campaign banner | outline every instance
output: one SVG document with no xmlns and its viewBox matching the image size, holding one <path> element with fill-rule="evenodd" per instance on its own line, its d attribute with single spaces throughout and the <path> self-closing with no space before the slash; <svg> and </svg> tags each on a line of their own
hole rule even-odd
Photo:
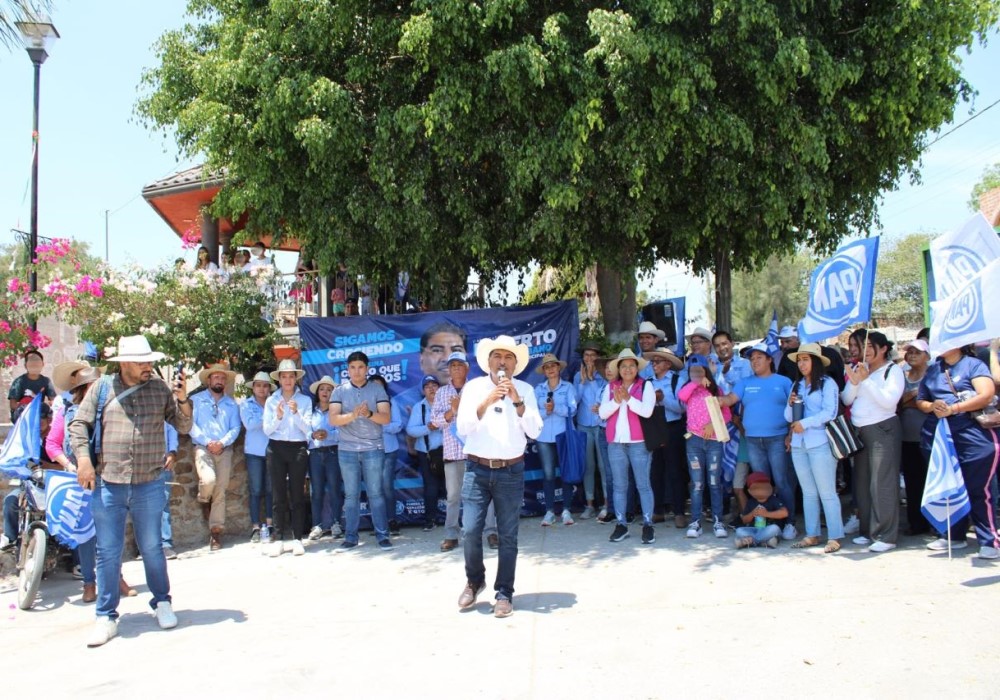
<svg viewBox="0 0 1000 700">
<path fill-rule="evenodd" d="M 798 330 L 801 342 L 819 342 L 838 334 L 852 324 L 870 320 L 879 242 L 879 237 L 874 237 L 850 243 L 838 249 L 833 256 L 823 261 L 814 271 L 811 278 L 809 300 L 805 318 L 799 323 Z"/>
<path fill-rule="evenodd" d="M 962 226 L 935 239 L 930 244 L 930 268 L 927 272 L 928 282 L 927 290 L 930 303 L 942 301 L 953 295 L 981 272 L 990 263 L 1000 257 L 1000 237 L 987 220 L 981 211 L 965 221 Z"/>
<path fill-rule="evenodd" d="M 447 359 L 453 352 L 466 352 L 470 365 L 469 379 L 485 375 L 475 360 L 476 347 L 481 340 L 503 335 L 512 336 L 516 342 L 529 348 L 530 362 L 516 377 L 534 386 L 545 379 L 536 371 L 544 354 L 551 353 L 569 364 L 562 376 L 569 382 L 579 366 L 579 325 L 576 301 L 561 301 L 537 305 L 487 309 L 447 311 L 394 315 L 299 318 L 299 328 L 302 345 L 302 367 L 306 374 L 302 383 L 306 387 L 326 374 L 339 383 L 348 381 L 347 358 L 352 352 L 362 351 L 369 357 L 369 374 L 380 374 L 387 382 L 390 397 L 402 415 L 403 428 L 398 435 L 400 446 L 397 456 L 394 503 L 387 504 L 389 517 L 403 523 L 415 524 L 424 522 L 423 483 L 415 460 L 409 452 L 404 428 L 412 409 L 423 397 L 421 383 L 424 376 L 436 375 L 442 387 L 449 382 Z M 541 481 L 542 471 L 534 444 L 530 442 L 526 454 L 524 515 L 542 514 L 545 510 Z M 363 526 L 370 527 L 370 512 L 367 502 L 362 499 Z M 437 520 L 444 519 L 443 494 Z"/>
<path fill-rule="evenodd" d="M 1000 336 L 1000 263 L 999 257 L 987 265 L 975 276 L 964 283 L 945 299 L 932 303 L 932 320 L 930 340 L 930 351 L 938 353 L 982 341 L 987 341 Z"/>
<path fill-rule="evenodd" d="M 46 522 L 50 533 L 63 545 L 73 549 L 93 538 L 96 533 L 95 524 L 91 510 L 92 492 L 81 487 L 78 482 L 76 474 L 54 470 L 45 470 Z"/>
</svg>

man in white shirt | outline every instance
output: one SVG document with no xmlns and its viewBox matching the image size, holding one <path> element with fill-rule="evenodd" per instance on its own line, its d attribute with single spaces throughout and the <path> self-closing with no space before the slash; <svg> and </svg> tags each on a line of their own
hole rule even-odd
<svg viewBox="0 0 1000 700">
<path fill-rule="evenodd" d="M 457 421 L 458 434 L 465 439 L 466 468 L 463 487 L 463 503 L 464 549 L 467 584 L 458 601 L 459 608 L 471 608 L 485 585 L 482 535 L 488 506 L 492 501 L 496 512 L 499 540 L 498 567 L 494 588 L 496 592 L 495 617 L 504 618 L 513 614 L 512 600 L 516 565 L 518 526 L 524 494 L 524 454 L 528 438 L 535 438 L 541 433 L 542 421 L 536 402 L 531 401 L 533 390 L 530 385 L 513 377 L 525 369 L 529 360 L 528 347 L 518 344 L 509 336 L 502 335 L 494 339 L 483 339 L 476 347 L 476 360 L 486 375 L 469 381 L 462 392 Z"/>
</svg>

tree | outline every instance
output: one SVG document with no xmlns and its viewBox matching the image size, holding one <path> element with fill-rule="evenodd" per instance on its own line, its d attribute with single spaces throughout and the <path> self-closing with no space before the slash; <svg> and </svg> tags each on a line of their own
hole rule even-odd
<svg viewBox="0 0 1000 700">
<path fill-rule="evenodd" d="M 980 211 L 980 197 L 987 192 L 1000 187 L 1000 163 L 996 163 L 985 168 L 979 181 L 974 185 L 968 201 L 968 206 L 971 211 L 976 212 Z"/>
<path fill-rule="evenodd" d="M 923 265 L 923 249 L 932 240 L 929 234 L 915 233 L 886 244 L 883 240 L 878 260 L 872 311 L 873 318 L 880 325 L 896 325 L 912 327 L 923 326 L 923 282 L 919 272 Z"/>
<path fill-rule="evenodd" d="M 304 240 L 324 270 L 343 258 L 355 269 L 392 269 L 403 262 L 423 279 L 443 270 L 460 280 L 471 266 L 487 281 L 527 264 L 585 267 L 598 261 L 598 284 L 608 333 L 634 327 L 635 275 L 662 259 L 688 262 L 695 272 L 719 271 L 719 319 L 728 317 L 728 271 L 757 269 L 773 254 L 789 253 L 800 243 L 822 253 L 850 232 L 866 231 L 877 222 L 876 202 L 917 163 L 927 132 L 951 118 L 957 100 L 969 98 L 971 87 L 961 78 L 956 51 L 982 36 L 998 15 L 995 3 L 979 0 L 938 3 L 881 3 L 730 1 L 713 4 L 641 0 L 608 10 L 604 3 L 571 1 L 360 0 L 326 3 L 191 0 L 192 24 L 163 36 L 158 45 L 159 65 L 147 73 L 138 112 L 150 125 L 173 129 L 185 154 L 207 154 L 210 169 L 225 168 L 230 176 L 214 204 L 215 214 L 235 219 L 250 211 L 248 235 L 274 230 Z"/>
</svg>

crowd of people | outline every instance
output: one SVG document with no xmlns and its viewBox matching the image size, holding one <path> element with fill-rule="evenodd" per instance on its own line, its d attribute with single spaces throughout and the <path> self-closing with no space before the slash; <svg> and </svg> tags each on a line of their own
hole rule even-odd
<svg viewBox="0 0 1000 700">
<path fill-rule="evenodd" d="M 25 374 L 12 384 L 8 397 L 14 410 L 40 392 L 50 399 L 63 391 L 42 459 L 77 472 L 81 485 L 94 490 L 95 543 L 78 551 L 85 600 L 97 602 L 98 623 L 88 643 L 100 646 L 116 634 L 118 598 L 131 590 L 121 577 L 125 514 L 131 514 L 157 618 L 163 628 L 174 626 L 165 561 L 173 557 L 168 496 L 179 431 L 190 435 L 210 550 L 222 548 L 234 447 L 243 433 L 249 495 L 249 537 L 270 557 L 305 554 L 304 540 L 333 538 L 345 552 L 359 546 L 363 489 L 378 548 L 390 550 L 398 533 L 394 481 L 399 449 L 411 452 L 424 485 L 424 532 L 443 524 L 442 553 L 464 547 L 466 584 L 457 604 L 470 607 L 485 587 L 484 544 L 498 551 L 495 615 L 512 615 L 518 532 L 524 496 L 524 457 L 533 442 L 543 472 L 543 528 L 585 520 L 614 524 L 608 539 L 622 543 L 637 519 L 643 544 L 655 543 L 655 525 L 671 520 L 691 540 L 703 536 L 703 521 L 720 540 L 734 534 L 734 547 L 822 547 L 827 554 L 841 550 L 845 537 L 877 554 L 894 550 L 900 539 L 900 472 L 905 480 L 907 534 L 924 536 L 933 530 L 919 510 L 936 424 L 948 420 L 969 495 L 972 512 L 951 529 L 951 543 L 941 536 L 926 543 L 930 550 L 966 548 L 970 520 L 982 559 L 1000 559 L 996 525 L 998 430 L 982 426 L 973 414 L 993 407 L 1000 373 L 997 340 L 983 362 L 972 347 L 950 349 L 932 360 L 925 334 L 896 353 L 884 333 L 863 328 L 851 334 L 845 350 L 800 342 L 792 325 L 779 331 L 780 354 L 757 342 L 738 352 L 729 332 L 695 329 L 684 357 L 662 344 L 665 333 L 646 321 L 638 329 L 638 353 L 629 348 L 609 357 L 594 343 L 579 347 L 579 370 L 566 377 L 567 360 L 546 354 L 536 370 L 545 377 L 534 386 L 516 377 L 528 367 L 528 349 L 507 336 L 479 341 L 474 356 L 482 375 L 471 379 L 464 331 L 447 323 L 433 327 L 421 339 L 421 380 L 418 395 L 392 395 L 363 352 L 347 356 L 347 382 L 324 376 L 306 388 L 300 384 L 305 372 L 289 359 L 245 382 L 250 395 L 238 402 L 229 394 L 236 375 L 225 365 L 212 365 L 197 374 L 202 389 L 189 396 L 180 378 L 172 388 L 152 375 L 153 364 L 163 359 L 142 336 L 120 338 L 114 373 L 103 376 L 86 360 L 56 366 L 55 385 L 41 374 L 42 356 L 33 350 L 25 355 Z M 578 430 L 584 447 L 580 484 L 560 482 L 560 434 Z M 863 446 L 852 458 L 837 460 L 828 441 L 826 425 L 843 414 L 855 428 Z M 5 540 L 14 541 L 16 520 L 9 495 L 4 504 Z M 95 426 L 100 426 L 104 449 L 96 459 L 89 448 Z"/>
</svg>

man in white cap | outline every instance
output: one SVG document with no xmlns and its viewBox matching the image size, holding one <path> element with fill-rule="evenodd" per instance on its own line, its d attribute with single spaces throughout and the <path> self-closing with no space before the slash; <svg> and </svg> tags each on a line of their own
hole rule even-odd
<svg viewBox="0 0 1000 700">
<path fill-rule="evenodd" d="M 637 334 L 637 339 L 640 351 L 640 355 L 653 352 L 657 346 L 665 337 L 665 332 L 658 328 L 654 323 L 647 321 L 643 321 L 639 326 Z M 654 376 L 653 370 L 651 365 L 646 365 L 638 375 L 645 380 L 652 380 Z"/>
<path fill-rule="evenodd" d="M 226 385 L 235 378 L 235 373 L 223 364 L 214 364 L 198 373 L 199 381 L 208 390 L 196 393 L 191 399 L 193 411 L 190 435 L 194 448 L 195 465 L 198 478 L 198 492 L 197 499 L 210 529 L 210 552 L 221 549 L 225 524 L 226 502 L 226 490 L 229 484 L 232 466 L 233 446 L 241 431 L 240 409 L 234 399 L 226 394 Z"/>
<path fill-rule="evenodd" d="M 153 374 L 153 363 L 165 358 L 162 353 L 152 351 L 146 338 L 140 335 L 119 338 L 117 355 L 107 360 L 119 364 L 119 372 L 92 385 L 69 426 L 71 444 L 78 463 L 77 478 L 82 487 L 93 490 L 92 507 L 97 539 L 97 622 L 88 640 L 88 646 L 101 646 L 117 634 L 119 587 L 126 518 L 130 514 L 145 571 L 147 585 L 153 597 L 151 603 L 160 628 L 169 630 L 178 624 L 172 608 L 165 556 L 161 544 L 161 518 L 166 498 L 160 477 L 166 451 L 164 422 L 169 422 L 181 433 L 188 433 L 191 426 L 192 407 L 186 393 L 183 372 L 177 377 L 173 389 Z M 99 442 L 96 461 L 91 456 L 91 436 L 96 430 L 95 443 Z"/>
<path fill-rule="evenodd" d="M 777 374 L 789 378 L 793 383 L 800 379 L 801 375 L 797 367 L 796 363 L 789 358 L 789 354 L 797 352 L 800 345 L 797 328 L 790 325 L 786 325 L 779 330 L 778 336 L 778 340 L 781 351 L 781 359 L 778 365 Z"/>
<path fill-rule="evenodd" d="M 494 588 L 496 592 L 495 617 L 504 618 L 513 614 L 512 601 L 516 566 L 518 526 L 524 494 L 524 453 L 528 438 L 536 438 L 542 430 L 542 420 L 530 385 L 513 377 L 525 369 L 529 359 L 528 347 L 517 344 L 511 336 L 501 335 L 495 339 L 485 339 L 479 342 L 476 351 L 477 363 L 487 375 L 469 381 L 465 386 L 458 409 L 458 433 L 465 438 L 466 470 L 463 487 L 465 568 L 467 583 L 458 600 L 459 608 L 471 608 L 485 585 L 482 536 L 488 504 L 495 505 L 499 540 L 498 567 Z"/>
</svg>

